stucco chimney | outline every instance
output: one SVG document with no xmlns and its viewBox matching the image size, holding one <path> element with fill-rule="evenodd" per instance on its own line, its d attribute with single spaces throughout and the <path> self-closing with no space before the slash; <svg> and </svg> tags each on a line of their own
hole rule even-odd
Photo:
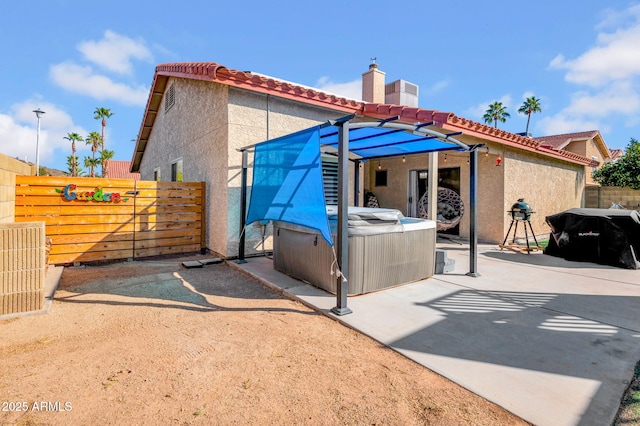
<svg viewBox="0 0 640 426">
<path fill-rule="evenodd" d="M 369 65 L 369 71 L 362 74 L 362 99 L 366 102 L 385 104 L 385 73 L 379 70 L 376 62 Z"/>
</svg>

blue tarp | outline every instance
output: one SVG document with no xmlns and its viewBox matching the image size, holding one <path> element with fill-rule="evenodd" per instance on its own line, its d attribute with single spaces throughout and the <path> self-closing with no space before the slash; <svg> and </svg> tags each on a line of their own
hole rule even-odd
<svg viewBox="0 0 640 426">
<path fill-rule="evenodd" d="M 413 154 L 418 153 L 452 150 L 464 151 L 466 150 L 450 141 L 442 140 L 434 136 L 411 133 L 404 130 L 373 126 L 351 129 L 349 137 L 349 151 L 364 159 Z M 331 126 L 320 129 L 321 145 L 326 146 L 338 147 L 338 130 L 336 126 Z"/>
<path fill-rule="evenodd" d="M 249 209 L 246 224 L 261 220 L 277 220 L 303 225 L 319 231 L 328 243 L 333 246 L 324 197 L 321 163 L 319 126 L 256 145 L 255 149 L 253 179 Z"/>
</svg>

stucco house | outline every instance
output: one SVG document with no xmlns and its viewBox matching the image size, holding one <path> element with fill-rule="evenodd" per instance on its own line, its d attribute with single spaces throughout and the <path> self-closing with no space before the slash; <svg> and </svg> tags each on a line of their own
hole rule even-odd
<svg viewBox="0 0 640 426">
<path fill-rule="evenodd" d="M 600 134 L 585 139 L 585 149 L 580 151 L 576 144 L 553 145 L 549 138 L 525 137 L 444 112 L 417 107 L 418 87 L 401 79 L 385 85 L 385 75 L 374 63 L 363 75 L 362 100 L 349 99 L 298 84 L 252 72 L 235 70 L 213 62 L 161 64 L 157 66 L 132 160 L 131 172 L 141 172 L 141 179 L 199 181 L 207 182 L 207 248 L 220 255 L 232 257 L 238 254 L 241 171 L 242 158 L 239 148 L 281 136 L 350 114 L 356 114 L 359 120 L 387 119 L 393 117 L 404 123 L 428 123 L 429 128 L 445 134 L 455 134 L 456 139 L 468 145 L 482 144 L 478 158 L 478 239 L 482 241 L 498 243 L 502 241 L 511 221 L 506 212 L 517 199 L 524 198 L 536 210 L 531 221 L 536 234 L 548 234 L 549 230 L 544 221 L 545 216 L 582 205 L 590 168 L 611 157 Z M 425 191 L 428 153 L 398 157 L 380 158 L 365 162 L 359 170 L 360 184 L 358 199 L 361 205 L 365 189 L 373 192 L 382 207 L 395 208 L 410 216 L 418 215 L 418 202 Z M 440 184 L 459 193 L 464 203 L 469 204 L 469 176 L 468 153 L 449 153 L 437 155 Z M 247 252 L 260 250 L 262 235 L 268 235 L 269 230 L 255 223 L 247 232 Z M 464 216 L 455 231 L 463 238 L 469 236 L 469 218 Z M 331 184 L 331 157 L 326 158 L 327 187 Z M 353 203 L 355 195 L 352 188 L 350 198 Z"/>
<path fill-rule="evenodd" d="M 579 132 L 540 137 L 534 138 L 534 140 L 543 146 L 558 150 L 562 150 L 572 152 L 591 159 L 593 164 L 585 166 L 586 180 L 586 185 L 596 185 L 591 176 L 593 171 L 606 162 L 612 161 L 620 154 L 621 150 L 609 150 L 599 131 L 593 130 L 591 131 Z"/>
</svg>

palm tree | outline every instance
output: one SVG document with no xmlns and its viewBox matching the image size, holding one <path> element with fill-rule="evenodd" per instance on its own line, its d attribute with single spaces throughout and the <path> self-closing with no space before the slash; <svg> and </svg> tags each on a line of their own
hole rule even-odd
<svg viewBox="0 0 640 426">
<path fill-rule="evenodd" d="M 104 150 L 104 148 L 101 152 L 100 163 L 102 166 L 102 173 L 103 171 L 102 177 L 104 178 L 108 178 L 108 168 L 109 160 L 113 158 L 114 154 L 115 154 L 114 151 Z"/>
<path fill-rule="evenodd" d="M 85 155 L 84 162 L 85 167 L 89 168 L 90 172 L 90 177 L 94 178 L 95 176 L 95 168 L 100 164 L 100 160 L 86 156 Z"/>
<path fill-rule="evenodd" d="M 97 166 L 100 164 L 100 159 L 96 159 L 96 151 L 97 153 L 100 146 L 100 142 L 101 138 L 100 133 L 96 132 L 91 132 L 87 138 L 85 142 L 87 145 L 91 145 L 91 158 L 92 162 L 91 171 L 91 177 L 96 177 L 95 168 Z M 89 166 L 85 157 L 84 164 L 85 167 L 89 167 Z"/>
<path fill-rule="evenodd" d="M 78 133 L 72 132 L 74 133 L 69 133 L 63 138 L 70 141 L 72 145 L 72 159 L 73 159 L 70 163 L 70 171 L 72 177 L 78 176 L 77 171 L 76 145 L 75 143 L 84 140 Z"/>
<path fill-rule="evenodd" d="M 68 157 L 67 155 L 67 164 L 69 172 L 71 176 L 83 176 L 84 174 L 84 170 L 80 168 L 78 162 L 78 158 L 73 155 L 69 155 Z"/>
<path fill-rule="evenodd" d="M 518 113 L 526 114 L 528 116 L 526 128 L 525 133 L 528 137 L 528 130 L 530 122 L 530 118 L 532 113 L 541 112 L 540 100 L 534 96 L 525 99 L 522 105 L 518 110 Z"/>
<path fill-rule="evenodd" d="M 496 101 L 490 104 L 483 117 L 485 123 L 489 123 L 493 122 L 496 129 L 498 121 L 502 122 L 506 122 L 506 118 L 510 117 L 510 114 L 506 112 L 506 107 L 500 102 Z"/>
<path fill-rule="evenodd" d="M 107 123 L 106 119 L 111 117 L 113 114 L 109 109 L 100 107 L 96 107 L 94 114 L 94 119 L 101 120 L 102 131 L 101 138 L 101 151 L 104 150 L 104 133 Z M 102 172 L 102 177 L 105 177 L 104 166 Z"/>
</svg>

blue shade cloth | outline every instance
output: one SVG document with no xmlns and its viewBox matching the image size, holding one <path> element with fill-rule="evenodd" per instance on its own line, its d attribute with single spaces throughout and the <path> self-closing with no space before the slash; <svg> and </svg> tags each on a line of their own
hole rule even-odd
<svg viewBox="0 0 640 426">
<path fill-rule="evenodd" d="M 256 145 L 255 149 L 253 179 L 247 219 L 247 224 L 260 220 L 277 220 L 305 226 L 317 230 L 329 244 L 333 245 L 325 204 L 323 186 L 320 150 L 319 126 Z"/>
<path fill-rule="evenodd" d="M 415 134 L 403 130 L 372 126 L 360 128 L 351 129 L 349 137 L 349 151 L 364 159 L 429 152 L 452 150 L 464 151 L 465 149 L 449 141 L 444 141 L 432 136 Z M 320 130 L 321 144 L 325 146 L 338 147 L 338 130 L 336 126 L 329 126 Z"/>
</svg>

